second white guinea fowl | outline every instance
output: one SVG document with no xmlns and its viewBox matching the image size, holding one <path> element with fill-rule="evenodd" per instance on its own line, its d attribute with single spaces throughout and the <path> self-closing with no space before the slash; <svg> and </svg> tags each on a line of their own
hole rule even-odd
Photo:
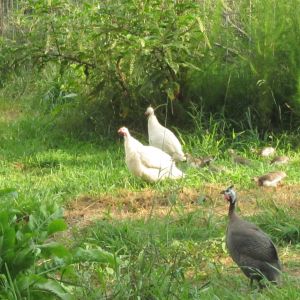
<svg viewBox="0 0 300 300">
<path fill-rule="evenodd" d="M 126 127 L 123 127 L 118 130 L 119 134 L 124 137 L 125 157 L 126 164 L 128 168 L 132 174 L 145 180 L 149 182 L 155 182 L 164 179 L 168 178 L 173 179 L 178 179 L 183 177 L 184 173 L 176 167 L 175 163 L 169 155 L 161 150 L 155 147 L 150 146 L 146 146 L 141 143 L 133 137 L 130 134 Z"/>
<path fill-rule="evenodd" d="M 148 118 L 148 127 L 149 145 L 156 147 L 166 152 L 176 161 L 185 161 L 186 158 L 182 150 L 182 146 L 176 136 L 168 129 L 160 124 L 156 116 L 155 115 L 154 110 L 150 105 L 146 110 L 145 114 Z"/>
</svg>

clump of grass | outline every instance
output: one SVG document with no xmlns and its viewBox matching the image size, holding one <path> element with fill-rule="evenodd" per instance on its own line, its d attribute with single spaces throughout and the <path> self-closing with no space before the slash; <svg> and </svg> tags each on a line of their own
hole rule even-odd
<svg viewBox="0 0 300 300">
<path fill-rule="evenodd" d="M 283 243 L 298 244 L 300 241 L 300 219 L 299 214 L 296 214 L 292 211 L 286 208 L 279 207 L 275 205 L 265 203 L 263 206 L 263 213 L 257 215 L 254 219 L 257 224 L 263 229 L 271 235 L 274 240 L 278 243 L 283 244 Z"/>
</svg>

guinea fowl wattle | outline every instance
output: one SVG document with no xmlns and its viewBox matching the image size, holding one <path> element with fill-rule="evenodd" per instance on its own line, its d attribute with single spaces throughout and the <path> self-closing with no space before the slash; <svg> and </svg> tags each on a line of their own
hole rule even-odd
<svg viewBox="0 0 300 300">
<path fill-rule="evenodd" d="M 235 191 L 233 190 L 233 186 L 232 186 L 221 192 L 229 203 L 229 210 L 228 214 L 229 220 L 226 236 L 226 244 L 230 255 L 246 276 L 250 278 L 251 284 L 254 280 L 258 281 L 260 287 L 262 287 L 260 281 L 264 278 L 277 284 L 280 276 L 281 265 L 277 251 L 270 237 L 255 225 L 240 218 L 235 211 L 235 207 L 237 199 Z"/>
<path fill-rule="evenodd" d="M 169 155 L 161 150 L 155 147 L 149 146 L 145 146 L 137 140 L 131 136 L 127 128 L 123 127 L 118 130 L 119 134 L 124 137 L 125 157 L 126 164 L 129 170 L 132 174 L 145 180 L 149 182 L 154 182 L 168 178 L 173 179 L 178 179 L 184 177 L 184 173 L 176 167 L 175 163 Z"/>
<path fill-rule="evenodd" d="M 168 129 L 160 124 L 156 116 L 155 115 L 154 110 L 150 105 L 146 110 L 145 114 L 148 118 L 148 127 L 149 145 L 156 147 L 164 151 L 170 155 L 175 161 L 185 161 L 186 158 L 182 150 L 182 146 L 176 136 Z"/>
</svg>

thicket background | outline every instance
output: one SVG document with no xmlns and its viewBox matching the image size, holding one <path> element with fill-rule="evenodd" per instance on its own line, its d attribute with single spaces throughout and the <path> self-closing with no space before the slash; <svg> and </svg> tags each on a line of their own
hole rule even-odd
<svg viewBox="0 0 300 300">
<path fill-rule="evenodd" d="M 89 1 L 54 0 L 41 1 L 1 0 L 0 83 L 4 90 L 13 79 L 16 98 L 28 96 L 36 107 L 52 115 L 56 123 L 78 135 L 86 136 L 88 132 L 96 132 L 105 135 L 112 134 L 119 125 L 126 125 L 131 128 L 140 128 L 146 124 L 143 114 L 147 105 L 168 104 L 168 118 L 172 119 L 172 123 L 188 130 L 193 128 L 190 112 L 196 109 L 206 116 L 213 114 L 216 118 L 221 117 L 239 129 L 259 127 L 259 131 L 294 129 L 299 125 L 300 81 L 300 1 L 252 0 L 225 1 L 193 0 L 176 1 L 172 0 L 156 1 L 122 0 Z M 161 118 L 165 116 L 166 110 L 161 108 L 158 112 Z"/>
<path fill-rule="evenodd" d="M 18 300 L 91 299 L 261 299 L 268 300 L 299 299 L 300 243 L 299 186 L 300 142 L 299 138 L 300 64 L 300 0 L 279 1 L 271 0 L 204 0 L 184 1 L 96 0 L 92 1 L 58 0 L 0 0 L 0 273 L 0 299 Z M 212 172 L 209 168 L 197 169 L 183 163 L 177 165 L 187 174 L 183 180 L 148 184 L 130 174 L 125 165 L 123 140 L 117 138 L 117 127 L 126 125 L 140 141 L 146 139 L 146 122 L 144 112 L 149 102 L 154 106 L 167 104 L 156 110 L 161 122 L 166 122 L 183 142 L 184 150 L 196 157 L 211 155 L 215 157 L 215 167 L 223 172 Z M 239 214 L 255 223 L 268 233 L 278 248 L 284 271 L 280 288 L 272 285 L 261 291 L 249 288 L 246 278 L 229 259 L 224 240 L 228 207 L 219 192 L 231 184 L 235 185 L 239 199 Z M 274 190 L 256 187 L 253 177 L 277 170 L 287 172 L 283 185 Z M 270 165 L 270 159 L 259 157 L 258 150 L 267 145 L 276 148 L 277 154 L 290 156 L 290 163 L 282 166 Z M 251 167 L 233 164 L 227 152 L 229 147 L 251 160 Z"/>
</svg>

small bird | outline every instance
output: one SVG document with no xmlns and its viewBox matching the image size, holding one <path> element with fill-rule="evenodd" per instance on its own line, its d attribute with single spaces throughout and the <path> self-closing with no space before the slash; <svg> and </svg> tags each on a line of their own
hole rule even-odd
<svg viewBox="0 0 300 300">
<path fill-rule="evenodd" d="M 276 150 L 274 149 L 276 148 L 270 147 L 265 147 L 261 149 L 260 154 L 260 155 L 264 157 L 268 157 L 274 154 Z"/>
<path fill-rule="evenodd" d="M 149 182 L 155 182 L 164 179 L 168 178 L 173 179 L 178 179 L 184 177 L 184 173 L 176 167 L 175 163 L 171 157 L 166 153 L 159 149 L 155 147 L 149 146 L 145 146 L 137 140 L 130 135 L 129 130 L 125 127 L 123 127 L 118 130 L 119 135 L 124 136 L 125 158 L 126 164 L 129 170 L 132 174 L 145 180 Z"/>
<path fill-rule="evenodd" d="M 281 265 L 276 248 L 269 236 L 254 224 L 240 218 L 235 211 L 235 207 L 237 200 L 236 192 L 234 190 L 232 186 L 221 192 L 229 203 L 229 211 L 228 213 L 229 221 L 226 234 L 226 244 L 230 255 L 234 261 L 248 278 L 250 278 L 250 283 L 252 287 L 253 280 L 256 280 L 261 288 L 264 286 L 259 282 L 264 278 L 265 278 L 274 283 L 278 283 L 280 277 Z"/>
<path fill-rule="evenodd" d="M 276 187 L 280 181 L 284 179 L 287 175 L 285 172 L 281 171 L 275 171 L 266 174 L 259 177 L 255 177 L 253 178 L 256 183 L 260 186 L 272 187 Z"/>
<path fill-rule="evenodd" d="M 156 116 L 155 115 L 154 110 L 150 105 L 146 110 L 145 114 L 148 118 L 148 127 L 149 145 L 156 147 L 164 151 L 170 155 L 175 161 L 185 161 L 186 158 L 182 150 L 182 146 L 176 136 L 168 129 L 160 124 Z"/>
<path fill-rule="evenodd" d="M 226 172 L 227 171 L 226 167 L 218 165 L 218 166 L 214 164 L 210 164 L 209 167 L 209 169 L 211 172 L 218 173 Z"/>
<path fill-rule="evenodd" d="M 271 161 L 270 164 L 287 164 L 289 161 L 289 157 L 285 156 L 278 156 L 274 157 Z"/>
<path fill-rule="evenodd" d="M 235 163 L 245 165 L 250 166 L 252 165 L 252 161 L 248 159 L 241 156 L 237 155 L 233 149 L 228 149 L 228 151 L 229 155 L 233 158 L 232 159 Z"/>
<path fill-rule="evenodd" d="M 210 164 L 214 159 L 212 156 L 202 157 L 197 158 L 192 156 L 191 154 L 187 153 L 186 154 L 187 163 L 191 166 L 197 168 L 202 168 L 206 166 L 209 166 Z"/>
</svg>

